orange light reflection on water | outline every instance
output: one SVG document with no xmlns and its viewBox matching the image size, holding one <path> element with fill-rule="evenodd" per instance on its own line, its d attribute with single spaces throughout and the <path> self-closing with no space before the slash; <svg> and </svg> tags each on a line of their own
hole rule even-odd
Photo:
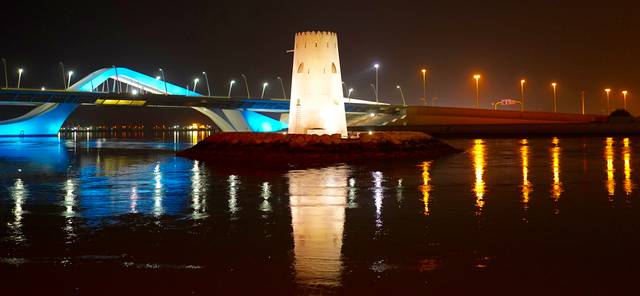
<svg viewBox="0 0 640 296">
<path fill-rule="evenodd" d="M 429 203 L 431 187 L 430 182 L 431 179 L 429 171 L 432 161 L 427 161 L 429 162 L 423 162 L 421 166 L 422 168 L 422 180 L 421 191 L 423 196 L 424 210 L 424 216 L 429 215 Z"/>
<path fill-rule="evenodd" d="M 607 174 L 606 188 L 609 196 L 612 197 L 615 193 L 615 181 L 614 177 L 615 173 L 614 162 L 614 150 L 613 146 L 615 142 L 612 138 L 606 138 L 605 152 L 606 166 L 606 176 Z"/>
<path fill-rule="evenodd" d="M 555 136 L 552 140 L 552 144 L 554 145 L 551 149 L 552 162 L 553 182 L 552 186 L 551 191 L 553 198 L 557 201 L 560 197 L 563 191 L 562 184 L 560 180 L 560 175 L 561 171 L 560 162 L 561 149 L 559 145 L 560 140 Z"/>
<path fill-rule="evenodd" d="M 634 186 L 631 177 L 632 170 L 631 167 L 631 151 L 630 142 L 629 138 L 623 138 L 623 150 L 624 172 L 624 183 L 623 185 L 626 195 L 631 195 Z"/>
<path fill-rule="evenodd" d="M 476 139 L 472 150 L 474 173 L 475 171 L 475 180 L 473 190 L 476 196 L 476 206 L 480 212 L 484 206 L 484 196 L 486 192 L 484 179 L 485 161 L 485 148 L 484 143 L 481 139 Z"/>
<path fill-rule="evenodd" d="M 529 180 L 529 149 L 528 142 L 525 138 L 521 142 L 522 146 L 521 146 L 520 150 L 522 165 L 522 183 L 521 187 L 522 193 L 522 201 L 525 208 L 527 208 L 529 200 L 529 196 L 533 186 Z"/>
</svg>

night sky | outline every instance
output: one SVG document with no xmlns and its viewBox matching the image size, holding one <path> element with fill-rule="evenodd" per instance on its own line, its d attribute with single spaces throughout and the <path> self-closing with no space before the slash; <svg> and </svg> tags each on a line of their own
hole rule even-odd
<svg viewBox="0 0 640 296">
<path fill-rule="evenodd" d="M 57 62 L 62 61 L 80 77 L 100 68 L 115 65 L 131 68 L 155 76 L 159 67 L 165 68 L 168 81 L 184 86 L 203 71 L 207 71 L 216 95 L 225 95 L 229 79 L 246 74 L 254 94 L 259 94 L 262 82 L 271 81 L 268 96 L 282 97 L 275 76 L 283 76 L 289 93 L 292 55 L 285 50 L 291 49 L 295 32 L 309 30 L 330 30 L 338 33 L 343 77 L 346 84 L 356 89 L 354 97 L 372 99 L 370 83 L 374 81 L 373 63 L 380 62 L 381 98 L 385 101 L 399 103 L 401 98 L 394 85 L 401 84 L 410 104 L 421 104 L 421 67 L 429 68 L 427 97 L 437 97 L 436 105 L 471 107 L 474 103 L 473 73 L 481 73 L 481 105 L 486 108 L 497 99 L 519 98 L 519 79 L 526 78 L 527 109 L 551 111 L 552 105 L 551 81 L 558 81 L 558 110 L 564 112 L 579 112 L 579 91 L 586 90 L 588 113 L 603 112 L 604 87 L 612 88 L 612 101 L 617 107 L 622 105 L 620 90 L 628 89 L 631 93 L 629 106 L 633 113 L 640 113 L 639 84 L 640 70 L 640 4 L 629 1 L 617 3 L 613 1 L 433 1 L 344 1 L 153 1 L 48 1 L 43 4 L 17 0 L 2 4 L 0 23 L 0 55 L 9 61 L 10 84 L 15 85 L 19 65 L 25 69 L 22 86 L 60 88 L 62 83 Z M 171 116 L 201 118 L 196 112 L 131 112 L 132 118 L 171 122 Z M 70 120 L 105 117 L 122 109 L 79 110 Z M 242 88 L 236 86 L 234 93 L 240 96 Z"/>
</svg>

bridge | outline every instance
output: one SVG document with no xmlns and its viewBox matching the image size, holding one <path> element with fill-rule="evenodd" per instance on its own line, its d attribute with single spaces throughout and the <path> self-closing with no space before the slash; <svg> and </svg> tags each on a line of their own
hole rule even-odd
<svg viewBox="0 0 640 296">
<path fill-rule="evenodd" d="M 212 96 L 205 96 L 183 87 L 122 67 L 112 67 L 95 71 L 64 90 L 11 89 L 11 88 L 0 89 L 0 105 L 18 105 L 35 106 L 32 110 L 21 116 L 0 122 L 0 136 L 15 136 L 56 135 L 65 121 L 76 108 L 84 105 L 113 106 L 191 108 L 210 118 L 219 129 L 226 132 L 237 131 L 269 132 L 283 130 L 287 128 L 290 101 L 283 99 L 259 99 Z M 402 118 L 404 107 L 353 99 L 349 100 L 345 99 L 345 108 L 350 126 L 385 125 Z"/>
</svg>

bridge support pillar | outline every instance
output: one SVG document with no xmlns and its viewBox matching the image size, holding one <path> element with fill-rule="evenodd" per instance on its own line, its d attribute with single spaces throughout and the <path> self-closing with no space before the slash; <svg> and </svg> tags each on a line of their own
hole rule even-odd
<svg viewBox="0 0 640 296">
<path fill-rule="evenodd" d="M 56 136 L 62 125 L 73 111 L 77 108 L 79 104 L 63 103 L 44 103 L 25 114 L 19 117 L 4 121 L 0 121 L 0 136 Z"/>
<path fill-rule="evenodd" d="M 217 127 L 224 132 L 274 132 L 287 129 L 287 124 L 262 114 L 252 111 L 237 109 L 223 109 L 200 107 L 191 107 L 200 112 L 212 120 Z"/>
</svg>

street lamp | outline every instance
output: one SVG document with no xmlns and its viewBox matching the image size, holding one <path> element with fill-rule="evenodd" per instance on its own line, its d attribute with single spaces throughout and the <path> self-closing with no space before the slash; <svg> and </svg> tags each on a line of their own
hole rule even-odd
<svg viewBox="0 0 640 296">
<path fill-rule="evenodd" d="M 261 97 L 259 98 L 263 99 L 265 91 L 269 84 L 266 82 L 264 82 L 262 86 L 262 87 Z"/>
<path fill-rule="evenodd" d="M 370 85 L 373 90 L 374 94 L 374 95 L 376 98 L 376 103 L 378 103 L 377 96 L 377 91 L 375 86 L 372 82 Z"/>
<path fill-rule="evenodd" d="M 556 82 L 552 82 L 551 85 L 553 89 L 553 107 L 554 113 L 557 112 L 557 84 Z"/>
<path fill-rule="evenodd" d="M 1 58 L 2 64 L 3 62 L 3 67 L 5 82 L 5 88 L 8 88 L 8 78 L 7 69 L 6 60 L 5 58 Z"/>
<path fill-rule="evenodd" d="M 379 101 L 379 68 L 380 66 L 377 62 L 374 66 L 375 70 L 375 91 L 375 95 L 376 103 L 380 102 Z"/>
<path fill-rule="evenodd" d="M 476 91 L 476 108 L 479 108 L 479 80 L 481 77 L 481 75 L 477 74 L 476 73 L 473 77 L 475 81 Z"/>
<path fill-rule="evenodd" d="M 21 69 L 20 67 L 18 70 L 19 77 L 18 78 L 17 88 L 20 89 L 21 78 L 23 71 L 22 67 Z"/>
<path fill-rule="evenodd" d="M 159 72 L 161 73 L 162 80 L 164 84 L 165 91 L 165 95 L 168 95 L 167 85 L 166 81 L 165 74 L 162 68 L 159 68 Z"/>
<path fill-rule="evenodd" d="M 283 97 L 284 95 L 284 99 L 286 99 L 286 93 L 283 81 L 279 75 L 277 78 L 279 81 L 281 86 Z"/>
<path fill-rule="evenodd" d="M 521 79 L 520 83 L 521 99 L 521 112 L 525 111 L 524 110 L 525 102 L 524 89 L 524 85 L 526 82 L 526 80 L 525 79 Z"/>
<path fill-rule="evenodd" d="M 241 74 L 242 79 L 243 78 L 245 85 L 246 90 L 247 98 L 251 98 L 251 97 L 248 84 L 247 79 L 247 77 L 243 74 Z"/>
<path fill-rule="evenodd" d="M 154 77 L 157 79 L 155 80 L 161 80 L 161 77 L 159 76 Z"/>
<path fill-rule="evenodd" d="M 68 74 L 67 87 L 66 86 L 67 89 L 70 88 L 71 80 L 74 73 L 73 71 L 68 71 Z"/>
<path fill-rule="evenodd" d="M 426 74 L 427 70 L 426 69 L 422 69 L 421 71 L 422 75 L 422 80 L 423 96 L 423 100 L 425 104 L 427 104 L 426 89 Z"/>
<path fill-rule="evenodd" d="M 623 102 L 624 106 L 623 104 L 625 111 L 627 108 L 627 97 L 628 91 L 624 90 L 623 92 L 622 90 L 623 98 Z"/>
<path fill-rule="evenodd" d="M 194 80 L 194 86 L 192 91 L 195 93 L 196 91 L 197 85 L 199 81 L 198 77 L 197 79 L 196 77 Z"/>
<path fill-rule="evenodd" d="M 610 114 L 610 93 L 611 89 L 607 88 L 606 90 L 605 88 L 606 96 L 606 113 L 607 115 Z"/>
<path fill-rule="evenodd" d="M 354 90 L 353 88 L 349 88 L 348 93 L 348 94 L 347 98 L 349 103 L 350 103 L 351 97 L 351 95 Z"/>
<path fill-rule="evenodd" d="M 402 89 L 400 85 L 398 85 L 395 87 L 399 90 L 401 97 L 401 98 L 403 102 L 403 106 L 407 106 L 406 103 L 404 95 Z"/>
<path fill-rule="evenodd" d="M 201 73 L 204 75 L 207 87 L 207 90 L 208 96 L 211 96 L 211 93 L 210 86 L 207 73 L 204 71 Z"/>
<path fill-rule="evenodd" d="M 231 97 L 231 93 L 233 85 L 237 82 L 235 80 L 231 80 L 229 85 L 228 98 L 230 98 Z"/>
<path fill-rule="evenodd" d="M 67 81 L 66 83 L 66 75 L 64 66 L 63 62 L 59 62 L 60 68 L 61 68 L 61 72 L 63 80 L 63 88 L 66 92 Z"/>
</svg>

